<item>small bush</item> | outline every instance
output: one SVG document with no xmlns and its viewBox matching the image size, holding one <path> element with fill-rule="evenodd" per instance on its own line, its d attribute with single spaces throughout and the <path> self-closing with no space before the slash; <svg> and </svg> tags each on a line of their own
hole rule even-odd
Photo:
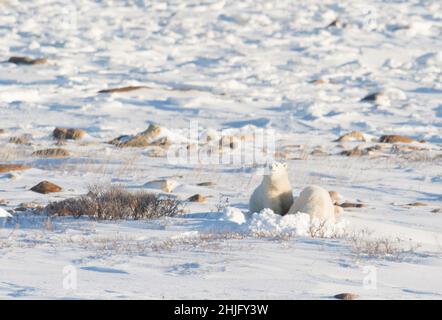
<svg viewBox="0 0 442 320">
<path fill-rule="evenodd" d="M 46 206 L 45 210 L 49 215 L 70 216 L 76 217 L 85 216 L 100 220 L 132 219 L 132 220 L 157 218 L 167 216 L 169 217 L 174 216 L 181 212 L 181 202 L 170 197 L 166 197 L 144 191 L 130 192 L 119 187 L 113 186 L 109 187 L 91 186 L 87 195 L 76 198 L 71 198 L 51 203 Z"/>
<path fill-rule="evenodd" d="M 222 195 L 219 199 L 217 204 L 215 206 L 215 211 L 213 212 L 217 212 L 219 213 L 223 212 L 225 208 L 227 208 L 230 204 L 230 200 L 228 196 Z"/>
<path fill-rule="evenodd" d="M 409 255 L 414 255 L 416 250 L 421 245 L 410 243 L 407 246 L 401 238 L 388 238 L 390 237 L 375 238 L 369 237 L 369 232 L 364 230 L 359 233 L 352 235 L 347 238 L 352 246 L 352 250 L 358 257 L 371 258 L 380 258 L 392 260 L 402 260 L 403 257 Z"/>
</svg>

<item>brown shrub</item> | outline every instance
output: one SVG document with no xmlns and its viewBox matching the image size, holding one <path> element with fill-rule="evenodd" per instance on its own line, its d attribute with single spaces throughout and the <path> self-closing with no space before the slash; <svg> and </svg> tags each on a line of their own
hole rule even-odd
<svg viewBox="0 0 442 320">
<path fill-rule="evenodd" d="M 161 196 L 144 191 L 130 192 L 119 187 L 113 186 L 107 187 L 95 186 L 91 186 L 87 195 L 76 198 L 71 198 L 56 202 L 53 202 L 46 206 L 45 211 L 51 215 L 72 216 L 77 217 L 84 216 L 88 216 L 94 219 L 103 220 L 131 219 L 135 220 L 142 219 L 152 219 L 167 216 L 174 216 L 182 212 L 181 207 L 181 202 L 173 198 Z"/>
</svg>

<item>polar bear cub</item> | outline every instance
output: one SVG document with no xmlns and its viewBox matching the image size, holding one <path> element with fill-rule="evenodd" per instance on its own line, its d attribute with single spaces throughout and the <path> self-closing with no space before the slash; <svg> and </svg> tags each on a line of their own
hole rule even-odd
<svg viewBox="0 0 442 320">
<path fill-rule="evenodd" d="M 295 214 L 299 212 L 305 213 L 309 214 L 312 219 L 326 220 L 332 223 L 335 223 L 335 209 L 328 191 L 316 185 L 311 186 L 307 187 L 303 190 L 298 198 L 296 198 L 294 202 L 289 211 L 289 214 Z"/>
<path fill-rule="evenodd" d="M 249 211 L 253 213 L 258 212 L 265 208 L 270 208 L 275 214 L 285 215 L 289 210 L 293 202 L 292 189 L 288 178 L 287 169 L 287 165 L 279 162 L 275 162 L 270 165 L 269 172 L 264 175 L 262 182 L 254 191 L 251 196 L 249 203 Z"/>
</svg>

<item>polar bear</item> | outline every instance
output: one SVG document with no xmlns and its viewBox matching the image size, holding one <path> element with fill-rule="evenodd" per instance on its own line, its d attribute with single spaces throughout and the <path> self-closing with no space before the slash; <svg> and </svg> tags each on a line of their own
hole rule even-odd
<svg viewBox="0 0 442 320">
<path fill-rule="evenodd" d="M 261 183 L 254 191 L 251 196 L 249 203 L 249 211 L 253 213 L 258 212 L 265 208 L 270 208 L 275 214 L 285 215 L 289 210 L 293 202 L 293 198 L 292 189 L 288 178 L 287 169 L 287 165 L 279 162 L 273 162 L 269 168 L 270 172 L 265 175 Z"/>
<path fill-rule="evenodd" d="M 301 212 L 309 214 L 312 219 L 326 220 L 332 223 L 335 223 L 335 209 L 331 198 L 329 192 L 321 187 L 315 185 L 311 185 L 313 186 L 306 187 L 295 200 L 289 211 L 289 214 L 295 214 Z"/>
</svg>

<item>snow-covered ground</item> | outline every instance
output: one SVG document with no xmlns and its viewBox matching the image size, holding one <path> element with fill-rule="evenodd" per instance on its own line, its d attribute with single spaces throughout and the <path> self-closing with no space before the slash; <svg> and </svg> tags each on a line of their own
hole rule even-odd
<svg viewBox="0 0 442 320">
<path fill-rule="evenodd" d="M 364 299 L 442 299 L 442 291 L 442 37 L 442 5 L 436 0 L 382 1 L 200 0 L 158 1 L 124 0 L 106 1 L 0 0 L 0 78 L 0 164 L 16 163 L 31 166 L 30 170 L 0 173 L 0 298 L 152 298 L 328 299 L 341 292 L 354 292 Z M 223 134 L 246 137 L 256 129 L 274 130 L 276 160 L 287 162 L 295 197 L 306 185 L 317 184 L 340 193 L 344 201 L 365 203 L 365 207 L 344 209 L 330 237 L 312 237 L 307 216 L 281 218 L 265 210 L 261 215 L 247 213 L 248 198 L 261 179 L 259 167 L 252 163 L 206 164 L 193 161 L 175 163 L 162 148 L 119 148 L 106 142 L 124 134 L 137 134 L 154 122 L 161 126 L 161 135 L 169 139 L 172 148 L 183 147 L 197 120 L 200 139 Z M 15 209 L 25 202 L 43 206 L 50 201 L 85 194 L 89 184 L 119 184 L 130 190 L 144 189 L 147 182 L 159 179 L 174 180 L 172 195 L 184 200 L 197 193 L 208 197 L 205 203 L 186 203 L 184 215 L 156 220 L 102 222 L 64 217 L 57 218 Z M 71 152 L 67 158 L 38 158 L 32 152 L 56 146 L 51 134 L 55 127 L 79 127 L 89 134 L 81 140 L 69 141 L 61 147 Z M 44 179 L 63 187 L 60 193 L 42 195 L 28 190 Z M 367 255 L 368 246 L 382 238 L 393 246 L 391 255 Z M 373 141 L 386 133 L 411 137 L 417 142 L 393 145 Z M 5 62 L 13 55 L 47 59 L 47 64 L 19 65 Z M 335 142 L 338 137 L 353 130 L 364 133 L 368 141 Z M 129 92 L 97 94 L 98 90 L 140 85 L 146 88 Z M 345 156 L 340 151 L 379 145 L 367 155 Z M 10 144 L 10 138 L 28 134 L 29 144 Z M 359 101 L 374 92 L 384 92 L 376 101 Z M 226 147 L 222 152 L 229 155 L 241 152 Z M 204 181 L 213 185 L 197 186 Z M 246 147 L 245 153 L 257 151 Z"/>
</svg>

